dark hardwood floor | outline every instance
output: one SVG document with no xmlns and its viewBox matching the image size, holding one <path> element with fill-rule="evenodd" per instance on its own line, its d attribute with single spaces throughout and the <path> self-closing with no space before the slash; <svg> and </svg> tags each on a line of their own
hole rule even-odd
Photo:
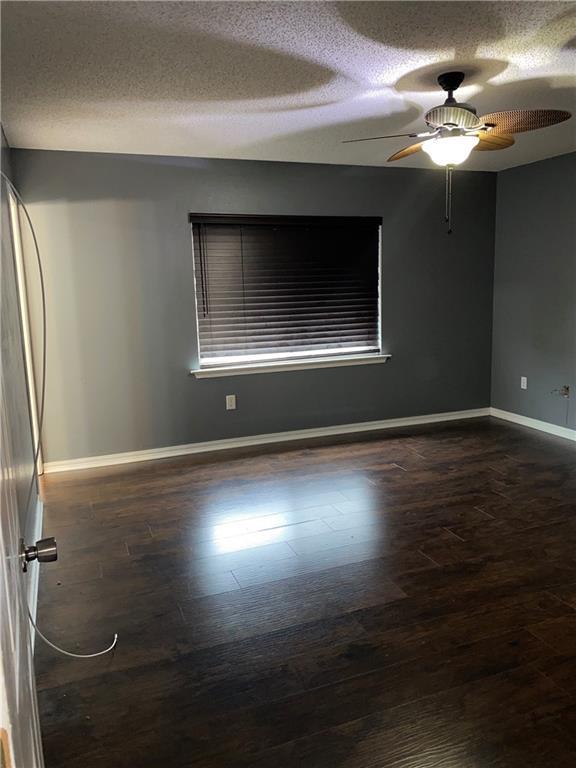
<svg viewBox="0 0 576 768">
<path fill-rule="evenodd" d="M 496 421 L 483 419 L 344 440 L 279 446 L 266 450 L 196 457 L 49 476 L 44 480 L 46 534 L 58 537 L 59 564 L 43 566 L 38 620 L 46 634 L 69 649 L 88 652 L 107 646 L 116 631 L 120 638 L 115 655 L 83 662 L 62 657 L 37 642 L 38 687 L 47 768 L 517 768 L 576 767 L 576 444 Z"/>
</svg>

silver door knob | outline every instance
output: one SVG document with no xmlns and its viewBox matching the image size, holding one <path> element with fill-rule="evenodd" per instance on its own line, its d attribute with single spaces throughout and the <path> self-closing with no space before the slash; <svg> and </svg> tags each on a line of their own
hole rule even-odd
<svg viewBox="0 0 576 768">
<path fill-rule="evenodd" d="M 22 540 L 21 545 L 22 568 L 26 573 L 28 562 L 36 560 L 42 563 L 56 561 L 58 556 L 57 551 L 57 544 L 54 537 L 50 537 L 36 541 L 35 545 L 26 546 Z"/>
</svg>

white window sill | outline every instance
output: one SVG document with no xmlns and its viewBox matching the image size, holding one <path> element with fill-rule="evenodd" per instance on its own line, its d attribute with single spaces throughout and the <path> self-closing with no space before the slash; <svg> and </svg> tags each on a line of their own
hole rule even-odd
<svg viewBox="0 0 576 768">
<path fill-rule="evenodd" d="M 189 371 L 197 378 L 210 378 L 262 373 L 301 370 L 384 363 L 391 358 L 390 354 L 345 356 L 329 359 L 319 358 L 288 362 L 280 361 L 261 363 L 255 363 L 247 365 L 237 365 L 226 367 L 203 368 Z"/>
</svg>

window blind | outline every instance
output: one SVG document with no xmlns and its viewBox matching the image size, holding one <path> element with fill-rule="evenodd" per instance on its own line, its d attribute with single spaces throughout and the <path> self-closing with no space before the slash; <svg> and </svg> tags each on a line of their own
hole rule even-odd
<svg viewBox="0 0 576 768">
<path fill-rule="evenodd" d="M 259 218 L 223 218 L 203 217 L 192 219 L 197 316 L 201 367 L 336 355 L 379 352 L 379 219 Z"/>
</svg>

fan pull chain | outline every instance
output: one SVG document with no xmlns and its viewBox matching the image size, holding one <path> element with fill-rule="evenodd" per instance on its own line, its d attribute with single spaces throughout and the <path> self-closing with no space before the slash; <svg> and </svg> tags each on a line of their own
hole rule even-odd
<svg viewBox="0 0 576 768">
<path fill-rule="evenodd" d="M 448 226 L 447 233 L 451 235 L 452 231 L 452 172 L 455 166 L 451 165 L 446 165 L 446 187 L 445 210 L 445 221 Z"/>
</svg>

